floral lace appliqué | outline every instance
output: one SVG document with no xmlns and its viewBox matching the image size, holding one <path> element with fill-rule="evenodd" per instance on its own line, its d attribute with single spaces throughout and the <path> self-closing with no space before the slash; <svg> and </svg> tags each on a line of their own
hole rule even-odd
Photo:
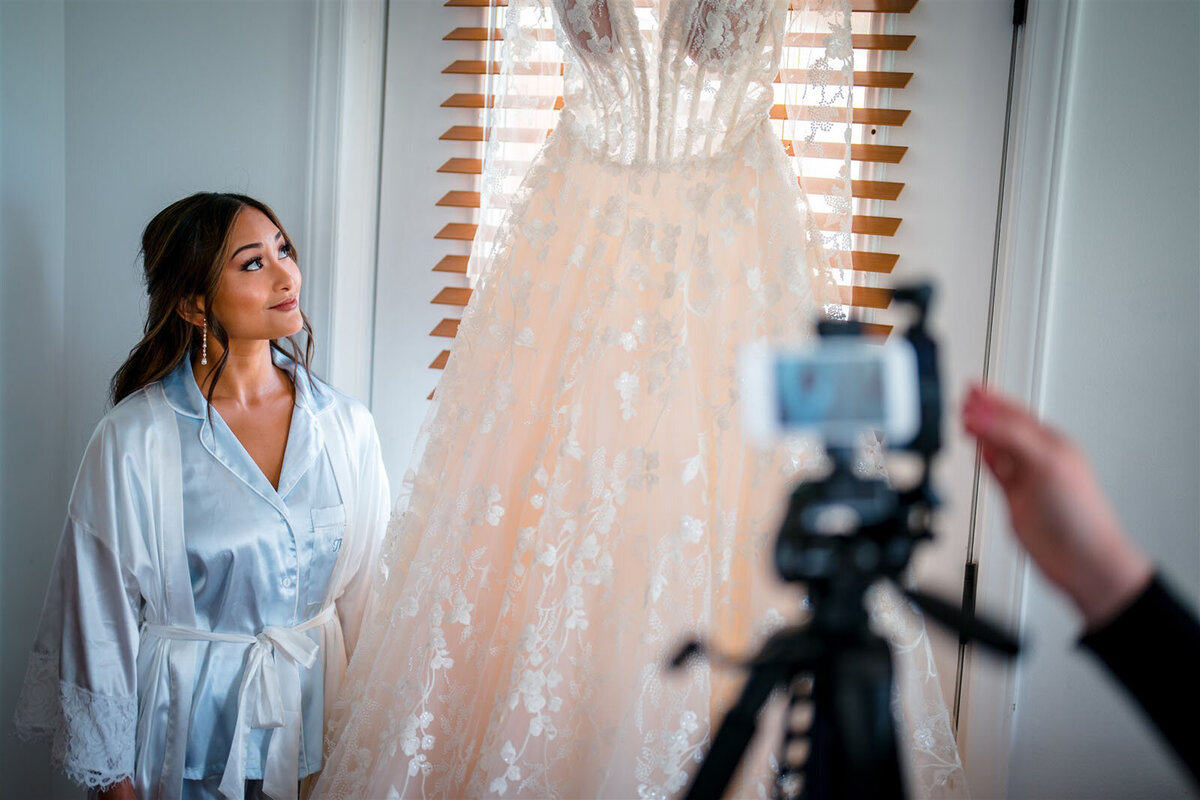
<svg viewBox="0 0 1200 800">
<path fill-rule="evenodd" d="M 133 776 L 135 761 L 135 737 L 137 718 L 137 697 L 117 697 L 96 693 L 60 680 L 57 655 L 36 653 L 31 654 L 14 721 L 18 735 L 26 741 L 47 741 L 50 745 L 53 764 L 75 782 L 88 788 L 106 788 Z"/>
</svg>

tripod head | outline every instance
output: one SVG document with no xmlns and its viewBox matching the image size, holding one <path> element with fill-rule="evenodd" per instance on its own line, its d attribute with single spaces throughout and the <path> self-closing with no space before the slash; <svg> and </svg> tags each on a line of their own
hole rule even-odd
<svg viewBox="0 0 1200 800">
<path fill-rule="evenodd" d="M 896 289 L 893 300 L 915 308 L 915 318 L 903 336 L 915 352 L 919 421 L 910 441 L 889 443 L 890 449 L 914 453 L 920 460 L 919 479 L 910 487 L 896 490 L 883 479 L 856 475 L 854 449 L 835 445 L 827 449 L 832 468 L 824 478 L 796 486 L 775 543 L 775 566 L 782 580 L 805 584 L 813 614 L 806 624 L 777 632 L 756 655 L 744 662 L 750 674 L 738 702 L 727 715 L 687 792 L 689 800 L 721 797 L 755 729 L 758 710 L 777 687 L 790 690 L 792 705 L 803 700 L 796 695 L 795 678 L 812 675 L 813 724 L 806 732 L 785 729 L 782 767 L 776 783 L 777 796 L 817 799 L 850 797 L 903 798 L 890 709 L 891 659 L 886 643 L 870 631 L 864 593 L 878 580 L 889 580 L 930 618 L 971 640 L 1010 656 L 1019 646 L 1009 634 L 944 600 L 898 584 L 918 543 L 932 539 L 931 516 L 940 503 L 931 485 L 931 465 L 942 444 L 941 427 L 942 407 L 936 343 L 929 334 L 925 323 L 933 292 L 929 284 Z M 822 338 L 863 336 L 861 324 L 827 319 L 817 327 Z M 788 763 L 788 744 L 806 738 L 812 745 L 804 765 Z M 700 641 L 686 644 L 671 664 L 678 666 L 705 650 Z"/>
</svg>

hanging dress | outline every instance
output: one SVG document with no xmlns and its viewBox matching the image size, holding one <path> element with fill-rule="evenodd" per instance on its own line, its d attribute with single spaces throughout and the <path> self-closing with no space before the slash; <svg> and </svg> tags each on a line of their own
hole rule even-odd
<svg viewBox="0 0 1200 800">
<path fill-rule="evenodd" d="M 822 462 L 816 449 L 753 450 L 742 436 L 736 358 L 739 346 L 754 339 L 810 338 L 816 316 L 837 297 L 832 275 L 848 248 L 826 238 L 769 119 L 785 36 L 801 32 L 783 0 L 510 0 L 481 222 L 506 198 L 493 246 L 478 248 L 471 263 L 476 284 L 422 435 L 422 450 L 384 544 L 388 577 L 376 597 L 330 722 L 328 759 L 315 793 L 321 798 L 414 797 L 663 798 L 681 791 L 745 676 L 698 663 L 671 674 L 665 662 L 686 636 L 704 632 L 726 650 L 747 652 L 800 611 L 799 591 L 780 584 L 770 565 L 770 549 L 791 485 Z M 900 689 L 902 741 L 920 749 L 912 781 L 918 795 L 963 793 L 962 773 L 922 625 L 892 598 L 883 598 L 877 616 L 892 618 L 903 672 L 914 686 Z M 851 73 L 848 4 L 822 1 L 811 10 L 825 25 L 807 68 L 818 76 L 816 96 L 798 99 L 816 120 L 792 148 L 816 147 L 850 99 L 844 85 Z M 562 48 L 564 108 L 552 134 L 511 124 L 519 111 L 541 109 L 558 72 L 546 49 Z M 740 797 L 770 793 L 770 758 L 752 755 L 735 789 Z M 529 170 L 505 168 L 506 156 L 532 140 L 540 146 Z M 515 193 L 506 181 L 524 175 Z"/>
</svg>

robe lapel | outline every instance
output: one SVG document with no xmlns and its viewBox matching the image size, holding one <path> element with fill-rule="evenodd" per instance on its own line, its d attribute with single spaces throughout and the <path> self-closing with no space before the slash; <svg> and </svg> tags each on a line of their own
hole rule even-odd
<svg viewBox="0 0 1200 800">
<path fill-rule="evenodd" d="M 307 380 L 296 380 L 294 364 L 275 353 L 276 364 L 292 373 L 296 391 L 296 404 L 292 416 L 278 490 L 272 485 L 215 408 L 209 413 L 207 401 L 196 382 L 189 362 L 185 360 L 164 381 L 164 390 L 176 410 L 201 420 L 200 439 L 202 446 L 235 477 L 279 512 L 290 525 L 292 521 L 284 499 L 314 463 L 324 447 L 324 437 L 314 418 L 312 393 Z"/>
<path fill-rule="evenodd" d="M 184 534 L 181 457 L 175 411 L 161 386 L 150 395 L 154 418 L 152 429 L 159 437 L 158 448 L 161 455 L 155 477 L 155 545 L 162 583 L 162 619 L 147 620 L 156 623 L 193 627 L 195 623 L 194 601 L 187 562 Z M 147 772 L 153 765 L 139 765 L 139 787 L 143 792 L 156 785 L 154 796 L 167 800 L 176 800 L 182 796 L 184 766 L 194 687 L 195 643 L 160 640 L 156 645 L 162 649 L 156 655 L 156 673 L 166 668 L 167 676 L 166 686 L 168 693 L 164 760 L 155 782 Z M 156 680 L 151 683 L 156 688 L 161 684 Z"/>
</svg>

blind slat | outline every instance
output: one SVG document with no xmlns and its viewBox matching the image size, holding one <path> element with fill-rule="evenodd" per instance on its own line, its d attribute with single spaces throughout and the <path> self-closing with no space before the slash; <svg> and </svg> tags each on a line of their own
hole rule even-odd
<svg viewBox="0 0 1200 800">
<path fill-rule="evenodd" d="M 483 110 L 485 106 L 485 95 L 481 93 L 456 93 L 442 103 L 442 107 Z M 561 110 L 564 102 L 562 96 L 532 96 L 526 95 L 521 98 L 521 108 L 547 110 Z M 486 106 L 490 108 L 495 107 L 494 98 Z"/>
<path fill-rule="evenodd" d="M 880 273 L 891 273 L 899 259 L 899 254 L 880 253 L 868 251 L 851 251 L 851 258 L 852 268 L 857 271 Z M 434 271 L 461 274 L 466 274 L 467 270 L 469 257 L 464 255 L 447 255 L 434 267 Z"/>
<path fill-rule="evenodd" d="M 851 10 L 857 12 L 880 13 L 910 13 L 918 0 L 851 0 Z M 507 7 L 507 0 L 447 0 L 443 6 L 454 8 L 468 8 Z M 649 0 L 634 0 L 634 5 L 640 7 L 650 7 L 654 4 Z M 789 8 L 796 9 L 795 5 L 789 4 Z"/>
<path fill-rule="evenodd" d="M 444 287 L 430 303 L 434 304 L 464 307 L 468 304 L 471 294 L 471 289 L 459 287 Z"/>
<path fill-rule="evenodd" d="M 788 117 L 788 108 L 781 102 L 770 108 L 770 119 L 777 120 L 795 119 L 800 120 L 814 119 L 819 116 L 832 122 L 845 122 L 847 109 L 827 106 L 801 106 L 791 108 L 792 112 L 799 112 L 796 116 Z M 856 124 L 901 126 L 905 124 L 911 112 L 901 108 L 853 108 L 851 118 Z M 473 92 L 458 92 L 442 101 L 442 108 L 465 108 L 482 110 L 486 101 L 488 109 L 496 107 L 496 101 L 487 102 L 484 95 Z M 521 97 L 521 108 L 531 108 L 557 112 L 563 109 L 563 98 L 546 95 L 539 97 L 527 96 Z"/>
<path fill-rule="evenodd" d="M 519 142 L 536 143 L 548 136 L 551 131 L 547 129 L 513 128 L 498 128 L 497 134 L 503 142 Z M 478 126 L 455 125 L 451 127 L 439 137 L 442 141 L 484 142 L 484 127 Z"/>
<path fill-rule="evenodd" d="M 914 35 L 851 34 L 852 48 L 862 50 L 891 51 L 906 51 L 916 39 Z M 455 28 L 443 37 L 443 41 L 462 41 L 471 42 L 502 41 L 504 37 L 504 28 L 475 27 L 465 26 Z M 824 47 L 824 36 L 820 34 L 789 33 L 785 35 L 784 45 L 798 47 Z M 536 32 L 537 39 L 545 41 L 555 41 L 554 29 L 544 28 Z"/>
<path fill-rule="evenodd" d="M 882 309 L 888 308 L 892 300 L 894 290 L 883 288 L 856 286 L 843 286 L 839 289 L 843 304 L 865 308 Z M 447 287 L 431 302 L 439 304 L 464 307 L 468 304 L 472 293 L 472 289 Z"/>
<path fill-rule="evenodd" d="M 433 269 L 433 271 L 461 274 L 466 274 L 467 270 L 469 257 L 461 255 L 446 255 Z"/>
<path fill-rule="evenodd" d="M 474 191 L 449 191 L 435 204 L 438 206 L 447 207 L 470 208 L 480 208 L 481 198 L 480 192 Z"/>
<path fill-rule="evenodd" d="M 888 309 L 893 297 L 893 289 L 857 286 L 841 286 L 839 290 L 842 304 L 863 308 Z M 436 299 L 432 302 L 461 307 L 466 307 L 472 294 L 472 289 L 456 289 L 443 300 Z M 449 332 L 452 328 L 456 334 L 459 323 L 457 319 L 442 319 L 431 335 L 440 337 L 453 336 Z M 449 354 L 448 350 L 443 352 L 430 364 L 430 368 L 440 369 L 444 367 Z M 439 297 L 451 290 L 445 289 Z"/>
<path fill-rule="evenodd" d="M 852 215 L 852 232 L 865 235 L 882 236 L 894 236 L 902 221 L 900 218 L 866 215 Z M 478 225 L 469 223 L 448 223 L 433 237 L 437 239 L 470 242 L 474 240 Z M 821 230 L 836 230 L 836 216 L 828 214 L 814 214 L 813 217 Z"/>
<path fill-rule="evenodd" d="M 856 70 L 853 77 L 854 85 L 858 87 L 900 89 L 906 87 L 914 73 L 884 71 Z M 475 75 L 498 74 L 502 71 L 499 62 L 470 59 L 458 59 L 442 70 L 443 74 Z M 562 63 L 541 61 L 528 63 L 515 72 L 515 74 L 557 76 L 562 74 Z M 808 71 L 801 69 L 783 69 L 774 82 L 801 83 L 808 83 Z"/>
<path fill-rule="evenodd" d="M 851 160 L 864 162 L 894 164 L 900 163 L 908 149 L 906 146 L 857 144 L 851 144 Z M 819 143 L 823 152 L 810 154 L 815 157 L 834 158 L 839 159 L 843 156 L 845 145 L 840 143 L 823 142 Z M 784 141 L 784 148 L 788 156 L 794 157 L 792 141 Z"/>
<path fill-rule="evenodd" d="M 900 163 L 908 148 L 903 146 L 860 144 L 852 144 L 850 154 L 853 161 L 894 164 Z M 484 128 L 480 126 L 471 126 L 460 125 L 453 126 L 440 136 L 440 140 L 483 143 L 484 139 Z M 549 131 L 541 129 L 498 129 L 498 135 L 501 141 L 536 143 L 548 135 Z M 813 157 L 836 158 L 840 159 L 844 153 L 845 144 L 833 142 L 819 142 L 820 152 L 810 153 Z M 788 156 L 794 156 L 791 140 L 783 142 Z"/>
<path fill-rule="evenodd" d="M 911 112 L 903 109 L 857 107 L 852 110 L 852 120 L 857 124 L 864 124 L 888 126 L 903 126 Z M 485 109 L 485 101 L 489 108 L 495 106 L 494 100 L 487 102 L 483 93 L 454 93 L 442 103 L 440 107 L 480 110 Z M 819 116 L 833 122 L 845 122 L 845 109 L 825 106 L 795 106 L 791 111 L 798 112 L 793 119 L 811 119 Z M 525 96 L 521 98 L 521 108 L 531 108 L 543 110 L 562 110 L 564 102 L 562 96 Z M 789 119 L 789 110 L 784 104 L 775 104 L 770 111 L 770 118 L 780 120 Z"/>
<path fill-rule="evenodd" d="M 904 109 L 887 109 L 863 107 L 854 107 L 851 112 L 852 123 L 885 126 L 903 126 L 911 112 Z M 794 112 L 799 111 L 795 116 L 789 116 L 789 109 L 780 103 L 771 108 L 770 119 L 783 120 L 790 119 L 803 120 L 817 118 L 825 118 L 832 122 L 844 122 L 846 117 L 844 108 L 801 106 L 790 109 Z"/>
<path fill-rule="evenodd" d="M 865 335 L 883 338 L 887 338 L 893 330 L 893 326 L 888 324 L 868 323 L 863 323 L 862 328 Z"/>
<path fill-rule="evenodd" d="M 893 326 L 868 323 L 864 325 L 866 335 L 881 337 L 885 337 L 889 335 Z M 450 354 L 450 350 L 442 350 L 434 360 L 430 363 L 429 368 L 434 369 L 444 369 L 447 365 Z M 433 393 L 431 392 L 426 399 L 432 399 Z M 861 290 L 863 287 L 856 287 Z"/>
<path fill-rule="evenodd" d="M 898 198 L 904 187 L 904 183 L 878 181 L 853 180 L 852 185 L 852 196 L 861 199 L 894 200 Z M 452 190 L 443 195 L 437 202 L 436 206 L 460 208 L 479 208 L 481 200 L 480 193 L 475 191 Z M 811 178 L 801 181 L 808 194 L 831 194 L 835 192 L 835 180 L 831 178 Z"/>
<path fill-rule="evenodd" d="M 482 172 L 482 159 L 474 158 L 451 158 L 437 170 L 440 173 L 446 173 L 480 175 Z"/>
<path fill-rule="evenodd" d="M 856 180 L 851 182 L 854 196 L 869 199 L 896 200 L 904 187 L 904 183 L 880 181 L 864 181 Z M 477 175 L 481 174 L 482 164 L 480 159 L 450 158 L 439 168 L 437 172 Z M 815 194 L 826 194 L 833 179 L 811 178 L 804 178 L 803 182 L 807 190 Z"/>
<path fill-rule="evenodd" d="M 851 180 L 851 193 L 853 197 L 863 199 L 888 200 L 897 200 L 905 185 L 898 182 L 859 180 Z M 805 178 L 800 181 L 807 193 L 819 195 L 834 193 L 835 181 L 831 178 Z"/>
<path fill-rule="evenodd" d="M 841 300 L 843 304 L 862 308 L 881 309 L 887 309 L 890 305 L 893 295 L 893 290 L 882 288 L 855 286 L 840 286 Z"/>
<path fill-rule="evenodd" d="M 478 225 L 469 223 L 448 223 L 435 235 L 435 239 L 472 242 Z"/>
<path fill-rule="evenodd" d="M 902 218 L 856 214 L 851 217 L 852 227 L 852 233 L 873 236 L 894 236 L 902 222 Z M 837 215 L 814 213 L 813 217 L 820 230 L 836 230 Z"/>
<path fill-rule="evenodd" d="M 449 338 L 453 338 L 456 336 L 460 321 L 457 319 L 451 319 L 447 318 L 440 321 L 431 332 L 430 336 Z"/>
<path fill-rule="evenodd" d="M 913 76 L 912 72 L 904 72 L 855 70 L 853 74 L 853 83 L 855 87 L 898 89 L 905 88 Z M 800 69 L 782 69 L 775 82 L 793 83 L 800 84 L 808 83 L 808 71 Z"/>
<path fill-rule="evenodd" d="M 881 253 L 870 251 L 851 251 L 851 257 L 853 269 L 861 271 L 881 273 L 891 273 L 899 258 L 898 254 Z"/>
</svg>

